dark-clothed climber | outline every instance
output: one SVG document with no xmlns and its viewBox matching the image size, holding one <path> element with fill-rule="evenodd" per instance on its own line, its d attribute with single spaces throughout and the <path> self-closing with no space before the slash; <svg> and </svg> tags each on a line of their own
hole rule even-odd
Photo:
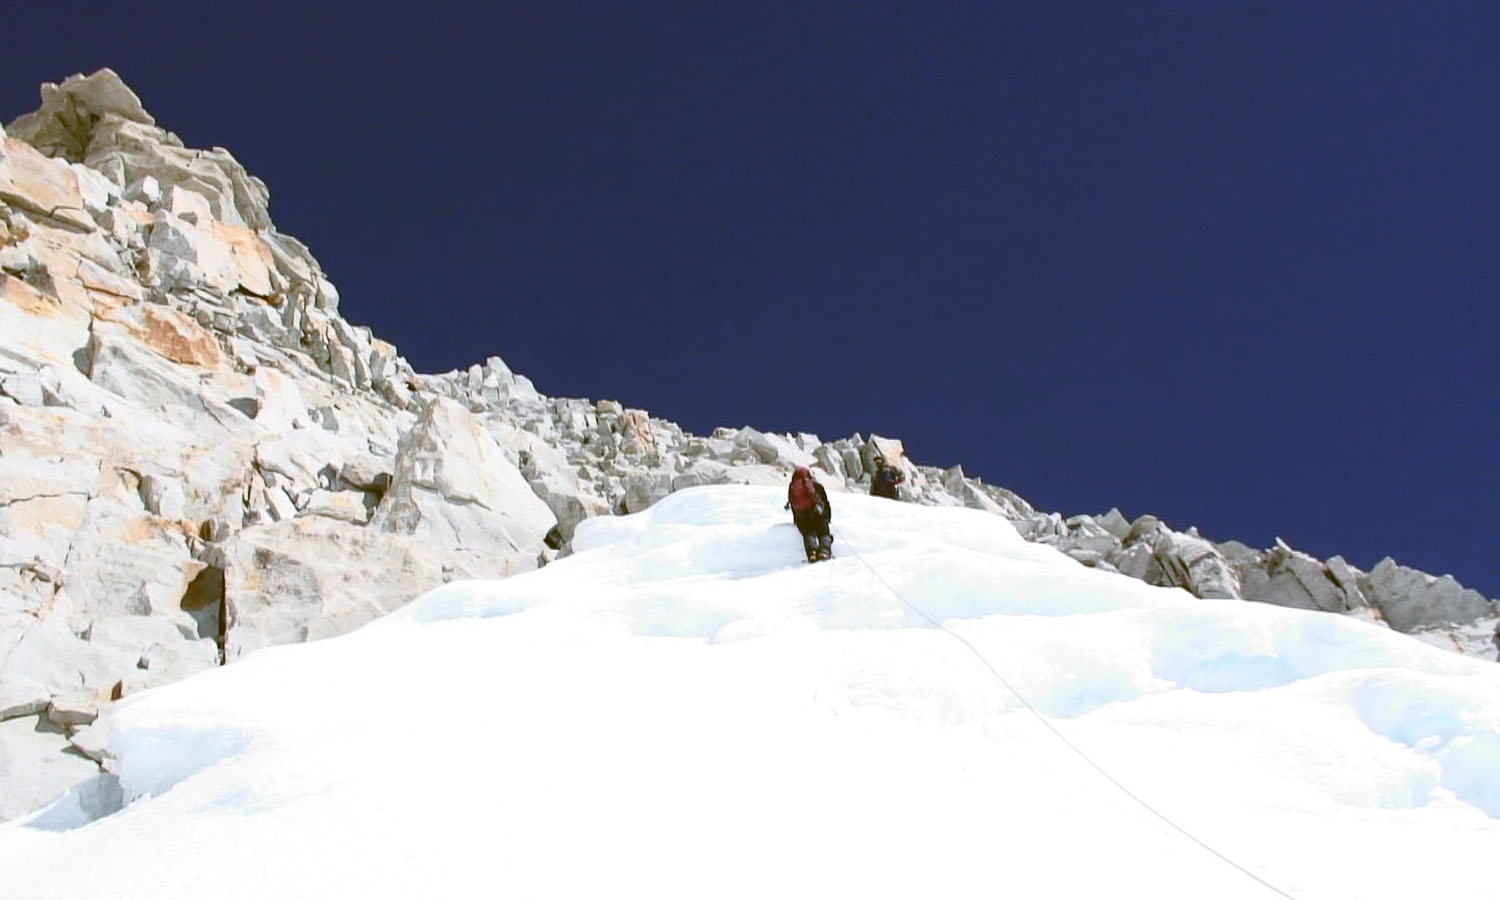
<svg viewBox="0 0 1500 900">
<path fill-rule="evenodd" d="M 825 488 L 814 479 L 809 467 L 799 467 L 793 474 L 788 491 L 788 501 L 786 505 L 793 513 L 794 522 L 802 536 L 808 562 L 831 559 L 832 537 L 830 533 L 831 509 Z"/>
<path fill-rule="evenodd" d="M 897 468 L 888 464 L 884 457 L 878 455 L 873 459 L 876 468 L 872 477 L 871 490 L 872 495 L 899 501 L 900 497 L 898 485 L 905 479 L 903 473 Z"/>
</svg>

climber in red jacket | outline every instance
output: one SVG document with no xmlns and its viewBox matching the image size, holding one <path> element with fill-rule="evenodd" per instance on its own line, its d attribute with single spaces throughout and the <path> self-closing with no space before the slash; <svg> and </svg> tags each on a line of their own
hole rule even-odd
<svg viewBox="0 0 1500 900">
<path fill-rule="evenodd" d="M 785 508 L 791 509 L 795 523 L 802 536 L 808 562 L 831 559 L 832 537 L 830 533 L 831 509 L 824 487 L 814 479 L 809 467 L 799 467 L 793 474 L 788 491 L 788 501 Z"/>
</svg>

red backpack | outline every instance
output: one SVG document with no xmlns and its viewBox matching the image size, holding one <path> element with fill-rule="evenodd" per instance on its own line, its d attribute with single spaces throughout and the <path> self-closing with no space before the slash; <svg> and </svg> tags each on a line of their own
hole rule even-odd
<svg viewBox="0 0 1500 900">
<path fill-rule="evenodd" d="M 811 510 L 821 502 L 817 492 L 816 483 L 809 472 L 804 469 L 795 473 L 790 484 L 788 497 L 792 510 L 796 512 L 806 512 Z"/>
</svg>

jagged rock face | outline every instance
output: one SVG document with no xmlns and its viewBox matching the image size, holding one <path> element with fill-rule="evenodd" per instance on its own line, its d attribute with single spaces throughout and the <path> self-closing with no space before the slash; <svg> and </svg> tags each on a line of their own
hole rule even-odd
<svg viewBox="0 0 1500 900">
<path fill-rule="evenodd" d="M 229 225 L 258 229 L 271 227 L 267 209 L 269 194 L 265 184 L 252 176 L 224 149 L 190 150 L 174 135 L 157 127 L 137 96 L 111 70 L 105 69 L 86 77 L 75 75 L 59 85 L 44 84 L 41 108 L 8 124 L 6 133 L 33 146 L 47 156 L 82 165 L 104 175 L 121 188 L 151 177 L 162 188 L 180 187 L 197 198 L 214 219 Z"/>
<path fill-rule="evenodd" d="M 435 398 L 403 439 L 396 460 L 393 480 L 373 518 L 372 526 L 386 532 L 417 536 L 435 545 L 505 557 L 517 556 L 516 570 L 530 568 L 543 549 L 546 536 L 558 522 L 549 507 L 533 493 L 517 468 L 504 456 L 498 444 L 467 410 L 447 398 Z"/>
<path fill-rule="evenodd" d="M 1363 580 L 1364 590 L 1373 605 L 1379 609 L 1394 629 L 1410 632 L 1419 628 L 1468 623 L 1493 614 L 1493 604 L 1476 591 L 1465 588 L 1450 576 L 1437 577 L 1396 564 L 1391 558 L 1384 558 Z"/>
<path fill-rule="evenodd" d="M 784 485 L 794 467 L 809 465 L 832 492 L 868 492 L 877 454 L 902 469 L 907 501 L 983 510 L 1009 518 L 1028 539 L 1053 544 L 1082 563 L 1213 598 L 1243 598 L 1314 609 L 1378 615 L 1404 631 L 1459 623 L 1471 631 L 1496 612 L 1492 603 L 1453 582 L 1384 563 L 1367 575 L 1337 557 L 1322 563 L 1283 545 L 1264 552 L 1173 530 L 1153 517 L 1041 514 L 1016 494 L 963 473 L 914 464 L 897 440 L 874 435 L 833 440 L 723 427 L 704 437 L 616 402 L 547 397 L 496 357 L 462 371 L 420 376 L 385 342 L 339 315 L 339 294 L 305 246 L 273 228 L 266 189 L 224 150 L 192 151 L 160 127 L 113 72 L 43 86 L 43 106 L 0 131 L 0 798 L 50 796 L 96 771 L 65 747 L 99 760 L 107 718 L 89 723 L 111 700 L 221 664 L 264 646 L 343 634 L 449 579 L 506 577 L 566 553 L 577 523 L 591 516 L 636 512 L 688 486 L 734 483 Z M 0 802 L 0 819 L 22 811 Z"/>
</svg>

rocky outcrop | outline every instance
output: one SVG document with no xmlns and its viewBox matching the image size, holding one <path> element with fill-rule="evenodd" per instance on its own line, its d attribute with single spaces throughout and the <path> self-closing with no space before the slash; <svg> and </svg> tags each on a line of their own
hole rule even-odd
<svg viewBox="0 0 1500 900">
<path fill-rule="evenodd" d="M 1384 558 L 1360 583 L 1364 594 L 1390 625 L 1397 630 L 1406 632 L 1448 625 L 1459 625 L 1494 615 L 1494 605 L 1476 591 L 1465 588 L 1449 575 L 1437 577 L 1396 564 L 1391 558 Z"/>
<path fill-rule="evenodd" d="M 174 206 L 171 196 L 175 187 L 195 199 L 179 200 L 172 214 L 181 214 L 182 203 L 199 204 L 220 223 L 257 229 L 270 227 L 267 207 L 270 194 L 262 181 L 249 175 L 226 149 L 200 150 L 185 148 L 177 136 L 157 127 L 135 94 L 111 70 L 105 69 L 86 77 L 76 74 L 60 84 L 43 84 L 41 108 L 6 125 L 6 133 L 33 146 L 43 154 L 102 173 L 116 185 L 141 191 L 140 184 L 151 178 L 155 184 L 144 189 L 160 204 L 165 192 L 168 208 Z"/>
<path fill-rule="evenodd" d="M 388 533 L 417 536 L 430 544 L 513 559 L 512 572 L 531 567 L 545 546 L 545 537 L 558 523 L 549 506 L 536 496 L 515 465 L 505 457 L 496 441 L 467 410 L 445 397 L 433 398 L 401 441 L 392 482 L 374 515 L 371 526 Z"/>
<path fill-rule="evenodd" d="M 106 70 L 42 87 L 42 106 L 0 132 L 0 819 L 96 774 L 107 719 L 90 723 L 113 700 L 238 658 L 263 646 L 339 635 L 450 579 L 506 577 L 565 554 L 577 523 L 591 516 L 639 512 L 677 489 L 727 483 L 783 485 L 795 466 L 812 466 L 831 491 L 868 492 L 877 455 L 902 469 L 907 501 L 981 510 L 1010 519 L 1021 533 L 1090 565 L 1212 598 L 1236 598 L 1369 616 L 1402 630 L 1452 635 L 1457 650 L 1476 648 L 1495 606 L 1472 590 L 1386 561 L 1365 574 L 1337 557 L 1320 562 L 1281 543 L 1263 551 L 1174 530 L 1158 519 L 1040 513 L 1016 494 L 963 472 L 918 465 L 888 436 L 836 438 L 725 427 L 703 437 L 615 401 L 548 397 L 496 356 L 462 371 L 418 375 L 389 344 L 341 316 L 339 294 L 306 247 L 273 227 L 266 188 L 223 149 L 193 150 L 161 128 L 114 73 Z"/>
<path fill-rule="evenodd" d="M 500 578 L 536 566 L 536 559 L 524 559 L 514 554 L 496 555 L 435 545 L 413 535 L 394 534 L 320 514 L 302 514 L 280 521 L 252 526 L 235 533 L 222 547 L 222 596 L 227 618 L 225 656 L 229 662 L 262 647 L 337 636 L 389 612 L 437 585 L 460 578 Z"/>
</svg>

